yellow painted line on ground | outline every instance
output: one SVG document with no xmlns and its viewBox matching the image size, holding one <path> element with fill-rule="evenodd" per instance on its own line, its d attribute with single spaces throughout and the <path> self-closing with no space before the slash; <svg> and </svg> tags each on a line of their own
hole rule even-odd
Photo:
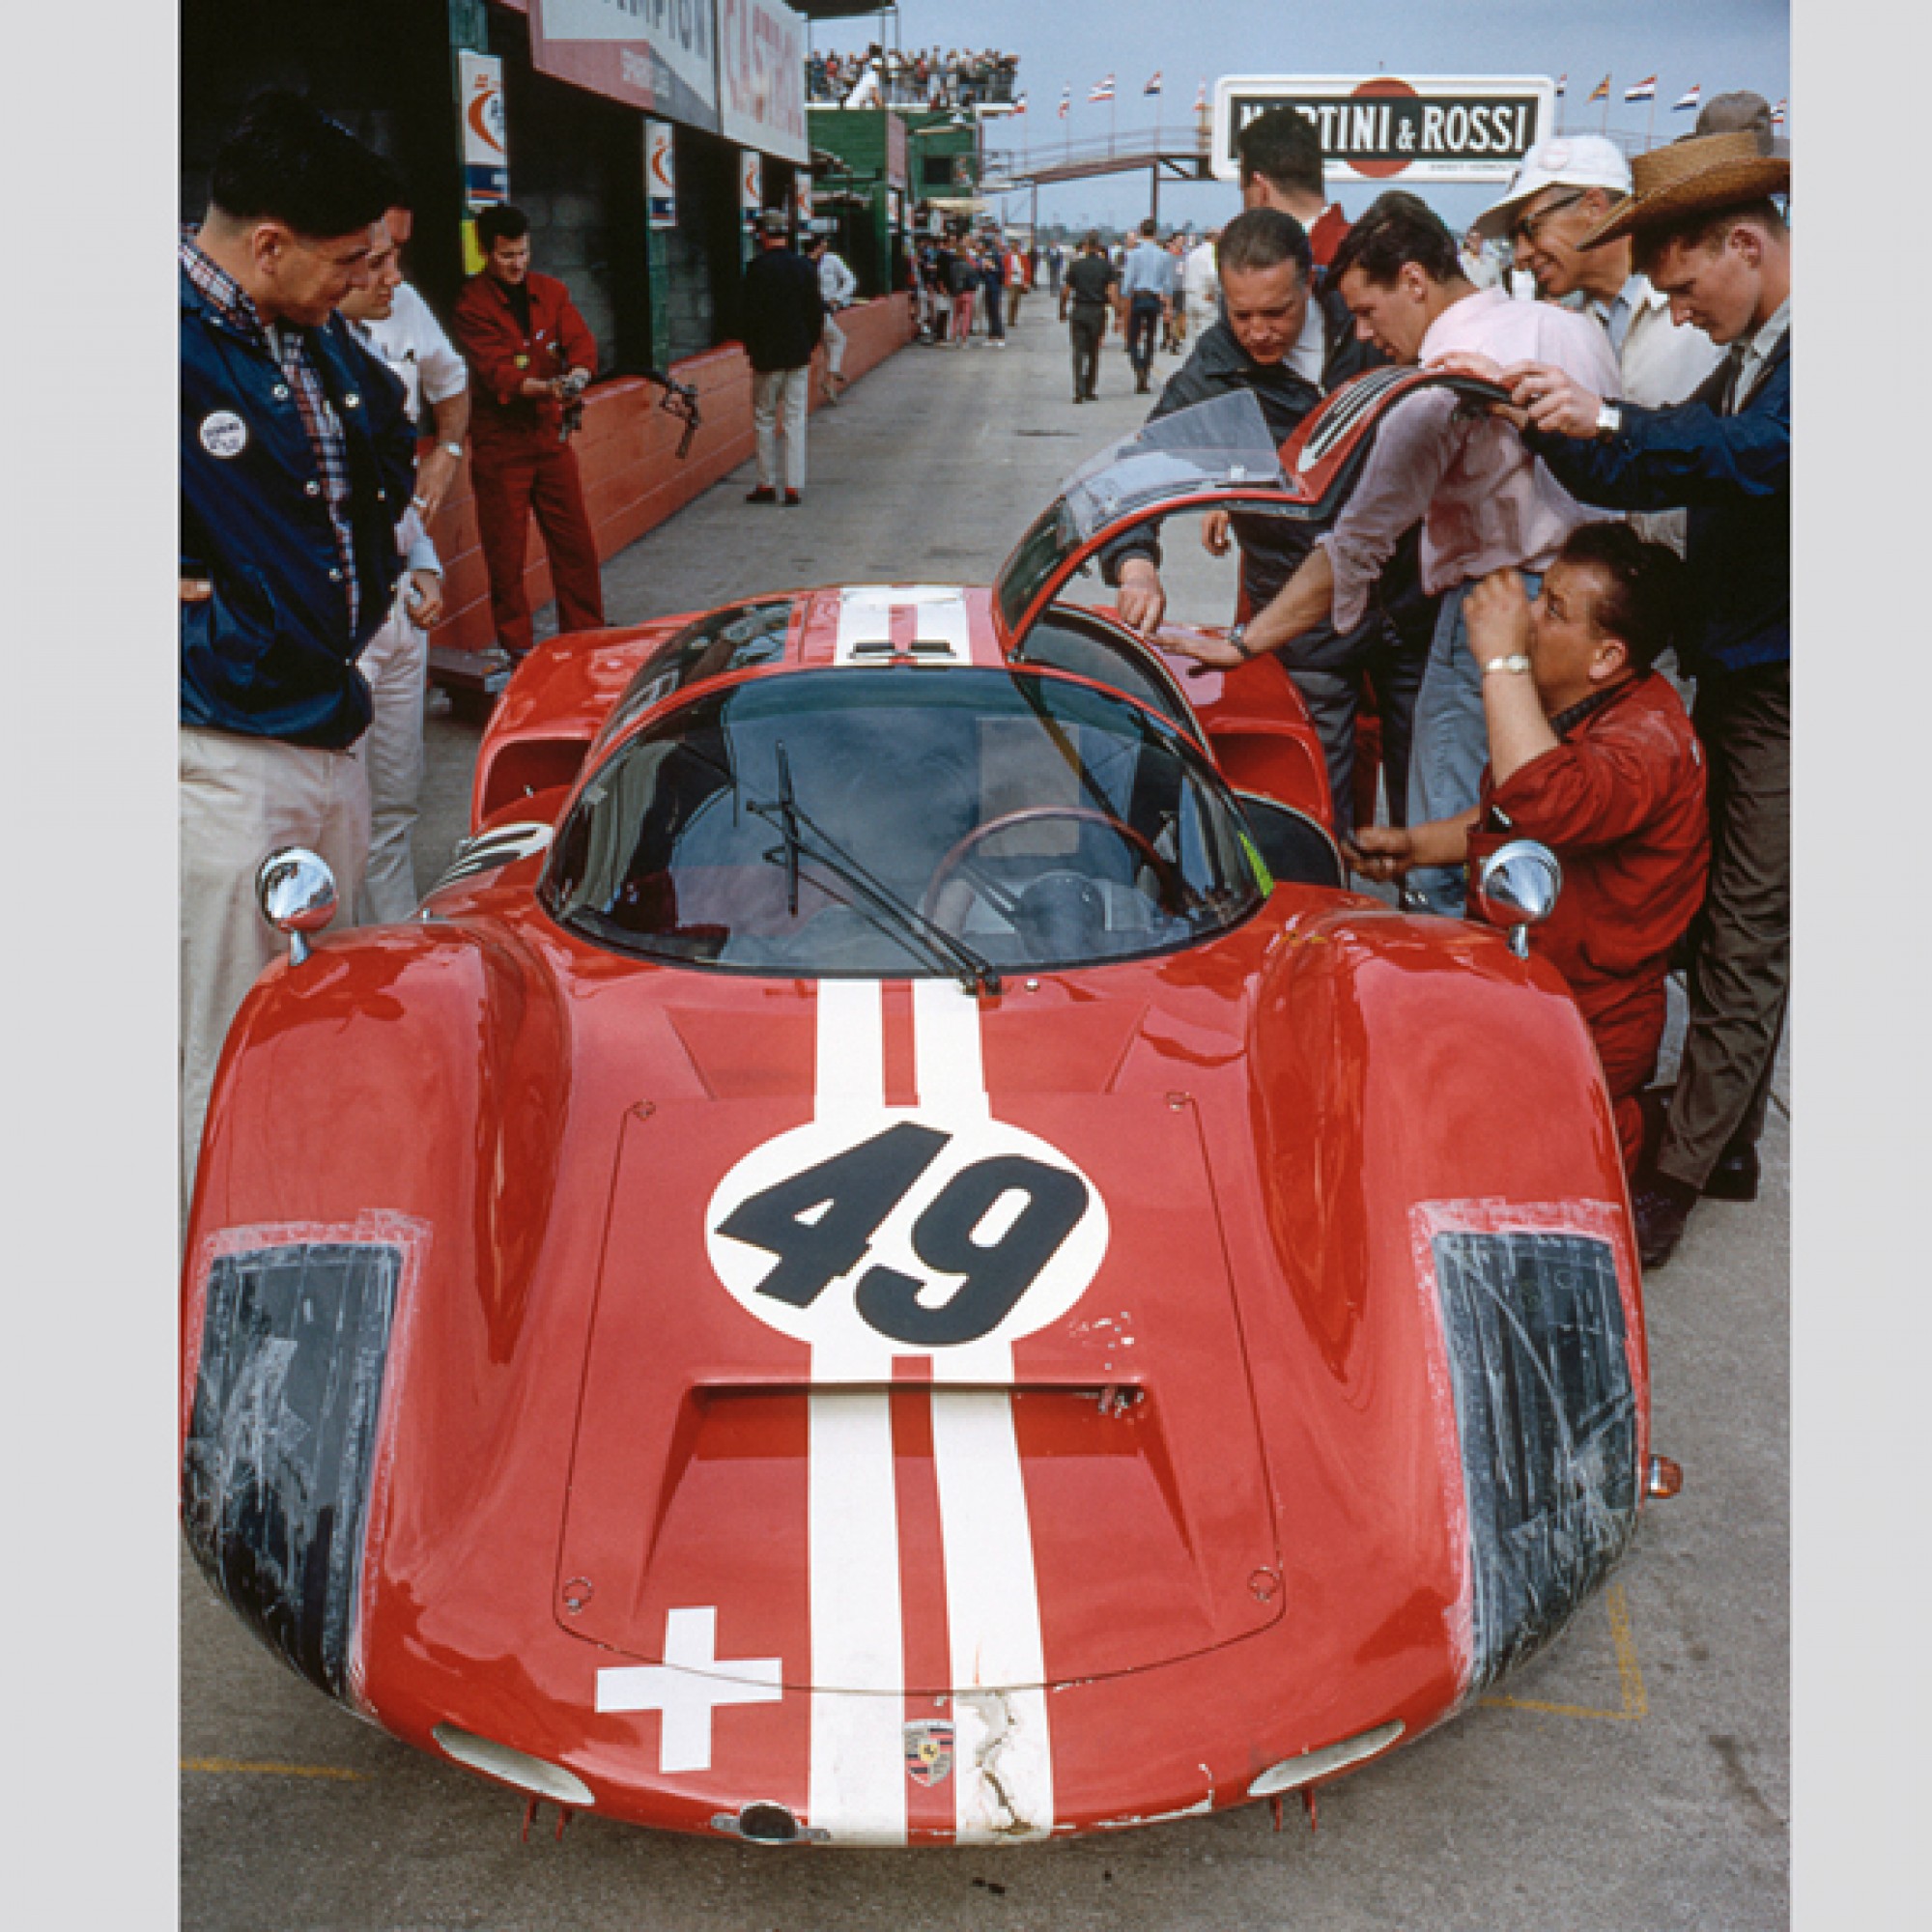
<svg viewBox="0 0 1932 1932">
<path fill-rule="evenodd" d="M 242 1761 L 214 1758 L 190 1758 L 180 1761 L 183 1771 L 223 1775 L 256 1775 L 322 1778 L 348 1781 L 366 1781 L 371 1775 L 342 1767 L 302 1765 L 270 1761 Z"/>
<path fill-rule="evenodd" d="M 1607 1710 L 1501 1695 L 1488 1695 L 1478 1701 L 1485 1706 L 1529 1710 L 1546 1714 L 1607 1721 L 1639 1721 L 1648 1715 L 1648 1699 L 1638 1664 L 1626 1595 L 1621 1584 L 1608 1587 L 1605 1599 L 1618 1671 L 1622 1708 Z"/>
</svg>

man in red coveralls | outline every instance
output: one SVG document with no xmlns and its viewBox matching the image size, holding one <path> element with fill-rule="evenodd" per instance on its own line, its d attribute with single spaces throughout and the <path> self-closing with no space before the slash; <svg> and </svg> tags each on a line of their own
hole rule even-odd
<svg viewBox="0 0 1932 1932">
<path fill-rule="evenodd" d="M 1641 541 L 1621 522 L 1577 527 L 1550 566 L 1533 607 L 1515 570 L 1493 572 L 1471 589 L 1466 610 L 1468 646 L 1480 666 L 1491 755 L 1477 807 L 1455 818 L 1410 828 L 1364 828 L 1355 834 L 1359 868 L 1373 878 L 1396 878 L 1414 866 L 1476 862 L 1510 838 L 1534 838 L 1554 850 L 1564 869 L 1564 887 L 1551 919 L 1531 931 L 1531 947 L 1563 974 L 1593 1036 L 1612 1100 L 1627 1169 L 1634 1171 L 1643 1134 L 1637 1095 L 1653 1076 L 1665 1018 L 1664 980 L 1670 953 L 1702 902 L 1708 865 L 1706 776 L 1701 751 L 1680 699 L 1650 665 L 1668 639 L 1674 554 Z"/>
<path fill-rule="evenodd" d="M 527 216 L 512 206 L 486 209 L 477 218 L 477 240 L 486 256 L 484 271 L 467 281 L 453 311 L 451 329 L 472 371 L 471 476 L 498 643 L 518 663 L 533 646 L 533 629 L 523 582 L 529 518 L 533 509 L 548 554 L 561 632 L 599 628 L 605 621 L 598 556 L 585 507 L 576 455 L 566 439 L 565 407 L 596 371 L 596 344 L 561 280 L 531 272 Z"/>
</svg>

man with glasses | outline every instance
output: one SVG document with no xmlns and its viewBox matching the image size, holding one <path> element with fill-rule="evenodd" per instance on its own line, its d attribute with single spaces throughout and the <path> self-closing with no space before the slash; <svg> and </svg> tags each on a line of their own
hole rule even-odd
<svg viewBox="0 0 1932 1932">
<path fill-rule="evenodd" d="M 388 164 L 296 95 L 264 95 L 214 156 L 207 217 L 181 244 L 180 784 L 181 1055 L 184 1207 L 192 1183 L 216 1060 L 231 1021 L 256 978 L 281 947 L 254 906 L 254 870 L 275 846 L 298 843 L 318 851 L 334 870 L 344 906 L 354 906 L 368 850 L 371 801 L 359 748 L 373 706 L 355 659 L 386 616 L 402 563 L 395 533 L 413 491 L 414 446 L 400 384 L 349 333 L 336 305 L 369 281 L 371 257 L 387 243 L 383 213 L 400 197 Z"/>
<path fill-rule="evenodd" d="M 1632 191 L 1631 166 L 1614 144 L 1602 136 L 1569 135 L 1545 140 L 1529 150 L 1504 196 L 1478 218 L 1474 231 L 1487 239 L 1508 238 L 1517 263 L 1533 274 L 1540 298 L 1552 301 L 1581 294 L 1586 311 L 1604 326 L 1618 359 L 1621 400 L 1649 408 L 1669 406 L 1687 399 L 1713 372 L 1721 354 L 1703 331 L 1672 320 L 1668 301 L 1634 266 L 1629 237 L 1587 250 L 1579 244 Z M 1638 534 L 1684 554 L 1685 515 L 1674 511 L 1637 518 Z"/>
</svg>

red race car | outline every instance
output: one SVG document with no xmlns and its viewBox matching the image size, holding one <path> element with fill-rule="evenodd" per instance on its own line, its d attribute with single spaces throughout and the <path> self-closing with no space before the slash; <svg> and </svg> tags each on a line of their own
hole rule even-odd
<svg viewBox="0 0 1932 1932">
<path fill-rule="evenodd" d="M 1321 513 L 1389 403 L 1429 377 L 1390 370 L 1343 392 L 1278 453 L 1250 397 L 1165 417 L 1075 474 L 986 590 L 905 583 L 787 592 L 642 627 L 558 639 L 518 671 L 480 751 L 471 836 L 412 923 L 306 944 L 330 900 L 316 860 L 281 853 L 263 868 L 264 906 L 297 940 L 240 1012 L 215 1087 L 186 1251 L 183 1404 L 185 1535 L 215 1590 L 290 1666 L 401 1739 L 536 1797 L 654 1826 L 772 1842 L 938 1845 L 1106 1831 L 1308 1788 L 1447 1719 L 1558 1630 L 1627 1546 L 1650 1484 L 1645 1331 L 1618 1144 L 1591 1040 L 1557 976 L 1491 926 L 1409 917 L 1344 889 L 1317 742 L 1277 664 L 1193 676 L 1065 589 L 1100 547 L 1138 521 L 1222 502 L 1291 517 Z M 1552 869 L 1537 848 L 1497 855 L 1484 896 L 1507 920 L 1548 910 Z"/>
</svg>

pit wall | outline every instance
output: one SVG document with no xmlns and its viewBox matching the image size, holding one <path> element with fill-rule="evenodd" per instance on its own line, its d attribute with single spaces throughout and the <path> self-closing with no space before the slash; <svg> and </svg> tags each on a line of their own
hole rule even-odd
<svg viewBox="0 0 1932 1932">
<path fill-rule="evenodd" d="M 627 377 L 595 385 L 585 397 L 583 427 L 575 440 L 599 557 L 606 560 L 665 520 L 753 455 L 750 365 L 742 346 L 734 342 L 672 365 L 670 375 L 697 388 L 702 422 L 685 462 L 674 459 L 683 424 L 658 408 L 661 389 L 640 378 Z M 431 532 L 443 565 L 446 617 L 432 634 L 435 643 L 480 651 L 495 640 L 467 461 L 433 522 Z M 853 384 L 913 339 L 911 298 L 902 293 L 853 305 L 837 318 L 847 338 L 842 373 Z M 554 593 L 539 533 L 532 519 L 526 567 L 526 590 L 533 610 L 551 601 Z M 820 408 L 823 355 L 814 359 L 810 408 Z"/>
</svg>

